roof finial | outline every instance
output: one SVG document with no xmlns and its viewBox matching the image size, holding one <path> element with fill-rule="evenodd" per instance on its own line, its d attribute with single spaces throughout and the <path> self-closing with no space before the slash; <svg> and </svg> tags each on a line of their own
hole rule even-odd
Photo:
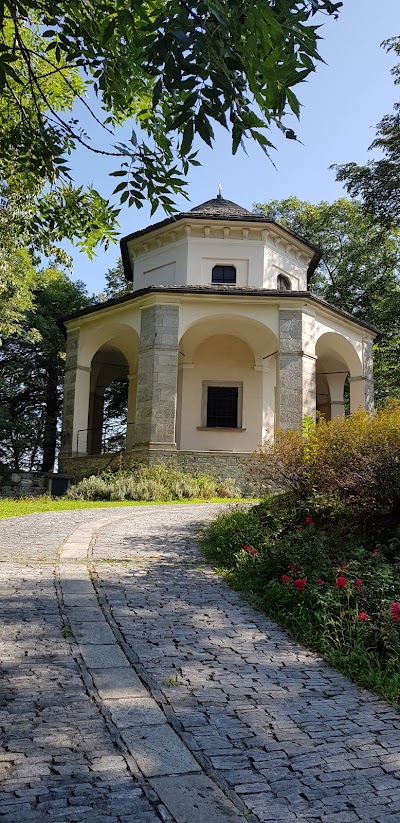
<svg viewBox="0 0 400 823">
<path fill-rule="evenodd" d="M 222 184 L 220 181 L 218 184 L 218 192 L 217 199 L 222 199 Z"/>
</svg>

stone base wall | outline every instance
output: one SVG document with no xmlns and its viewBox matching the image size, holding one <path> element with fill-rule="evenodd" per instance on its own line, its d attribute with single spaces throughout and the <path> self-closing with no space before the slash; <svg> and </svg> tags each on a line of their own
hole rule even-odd
<svg viewBox="0 0 400 823">
<path fill-rule="evenodd" d="M 60 458 L 60 470 L 74 482 L 93 474 L 99 474 L 107 469 L 128 468 L 138 462 L 148 465 L 156 465 L 160 463 L 173 466 L 182 471 L 192 473 L 199 472 L 211 475 L 220 480 L 231 478 L 239 488 L 244 495 L 258 494 L 252 482 L 251 454 L 247 453 L 192 451 L 179 451 L 158 449 L 150 450 L 144 446 L 131 451 L 112 455 L 108 454 L 76 457 L 66 457 Z"/>
<path fill-rule="evenodd" d="M 4 477 L 0 477 L 0 499 L 9 498 L 34 497 L 43 495 L 49 493 L 50 478 L 52 475 L 39 472 L 28 472 L 21 471 L 12 473 Z"/>
</svg>

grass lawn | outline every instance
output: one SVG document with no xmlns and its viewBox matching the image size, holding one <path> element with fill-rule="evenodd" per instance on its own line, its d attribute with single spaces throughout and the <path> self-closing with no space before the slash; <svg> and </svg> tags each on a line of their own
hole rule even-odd
<svg viewBox="0 0 400 823">
<path fill-rule="evenodd" d="M 7 518 L 49 511 L 53 512 L 84 509 L 163 505 L 214 503 L 227 503 L 247 502 L 241 498 L 223 498 L 217 497 L 207 500 L 198 498 L 192 499 L 180 499 L 172 501 L 85 501 L 80 501 L 70 500 L 66 498 L 53 498 L 45 496 L 35 498 L 5 499 L 0 501 L 0 518 Z"/>
</svg>

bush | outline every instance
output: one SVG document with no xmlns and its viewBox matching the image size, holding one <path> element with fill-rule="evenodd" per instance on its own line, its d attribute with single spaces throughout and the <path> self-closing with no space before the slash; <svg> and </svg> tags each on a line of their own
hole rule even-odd
<svg viewBox="0 0 400 823">
<path fill-rule="evenodd" d="M 149 501 L 156 500 L 165 501 L 179 499 L 189 499 L 193 498 L 206 499 L 213 497 L 240 497 L 240 491 L 235 485 L 233 481 L 229 479 L 222 483 L 205 474 L 188 474 L 161 464 L 150 467 L 138 464 L 130 470 L 120 470 L 114 473 L 106 472 L 99 476 L 92 476 L 85 478 L 75 485 L 70 486 L 67 492 L 67 498 L 74 500 L 109 500 L 113 501 L 138 500 Z"/>
<path fill-rule="evenodd" d="M 323 417 L 315 425 L 311 419 L 306 419 L 302 431 L 277 431 L 274 443 L 268 442 L 255 458 L 255 471 L 264 485 L 279 481 L 314 512 L 315 505 L 325 517 L 328 509 L 340 516 L 345 516 L 362 525 L 365 533 L 372 531 L 374 540 L 379 531 L 383 537 L 393 536 L 400 525 L 400 403 L 393 403 L 388 407 L 377 412 L 374 417 L 360 411 L 347 417 L 338 417 L 328 423 Z"/>
</svg>

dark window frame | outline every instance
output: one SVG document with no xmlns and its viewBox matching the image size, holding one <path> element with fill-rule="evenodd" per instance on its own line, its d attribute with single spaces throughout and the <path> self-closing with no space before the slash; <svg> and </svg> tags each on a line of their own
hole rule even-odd
<svg viewBox="0 0 400 823">
<path fill-rule="evenodd" d="M 225 284 L 236 285 L 237 279 L 237 270 L 235 265 L 215 264 L 212 269 L 212 284 Z M 218 270 L 218 274 L 216 274 L 216 270 Z"/>
<path fill-rule="evenodd" d="M 242 425 L 243 388 L 243 384 L 237 381 L 233 382 L 219 381 L 203 381 L 202 408 L 202 428 L 213 429 L 219 429 L 242 430 Z M 236 421 L 234 426 L 231 421 L 218 425 L 211 422 L 210 418 L 209 389 L 231 389 L 236 391 Z"/>
</svg>

